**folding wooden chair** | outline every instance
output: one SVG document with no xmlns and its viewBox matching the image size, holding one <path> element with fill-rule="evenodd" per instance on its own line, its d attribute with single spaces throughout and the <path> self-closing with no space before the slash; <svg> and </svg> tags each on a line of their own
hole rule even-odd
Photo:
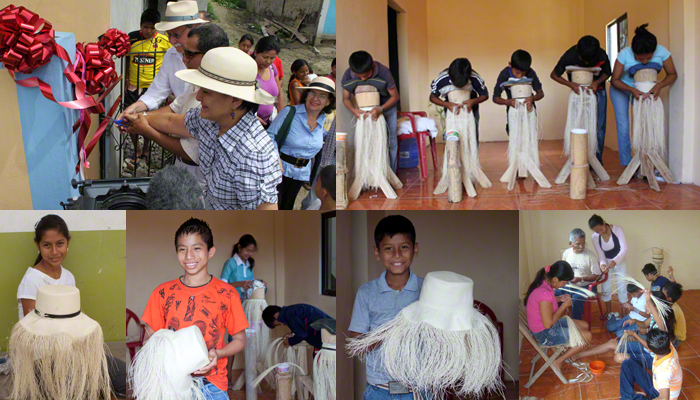
<svg viewBox="0 0 700 400">
<path fill-rule="evenodd" d="M 559 378 L 563 384 L 569 384 L 568 380 L 563 375 L 560 369 L 556 367 L 553 363 L 559 356 L 565 352 L 567 347 L 565 345 L 549 346 L 544 346 L 539 344 L 532 334 L 527 323 L 527 313 L 523 304 L 520 302 L 519 329 L 520 333 L 524 336 L 537 351 L 538 355 L 533 358 L 531 362 L 532 365 L 530 375 L 528 382 L 524 385 L 525 389 L 531 387 L 538 378 L 545 372 L 547 368 L 551 368 Z M 546 362 L 536 373 L 534 371 L 536 363 L 541 358 Z M 551 357 L 548 356 L 548 352 L 550 348 L 554 351 Z"/>
</svg>

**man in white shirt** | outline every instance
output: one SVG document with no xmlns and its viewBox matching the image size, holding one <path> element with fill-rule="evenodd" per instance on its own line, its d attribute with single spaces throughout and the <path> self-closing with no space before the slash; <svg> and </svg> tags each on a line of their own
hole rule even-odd
<svg viewBox="0 0 700 400">
<path fill-rule="evenodd" d="M 569 235 L 569 247 L 563 254 L 563 260 L 568 262 L 574 270 L 575 278 L 569 283 L 585 288 L 589 285 L 597 280 L 601 273 L 598 257 L 592 250 L 586 248 L 586 239 L 585 232 L 578 228 L 574 228 Z M 584 303 L 586 299 L 583 295 L 577 294 L 571 294 L 572 300 L 572 318 L 581 320 L 582 316 Z M 597 291 L 595 286 L 593 291 Z"/>
</svg>

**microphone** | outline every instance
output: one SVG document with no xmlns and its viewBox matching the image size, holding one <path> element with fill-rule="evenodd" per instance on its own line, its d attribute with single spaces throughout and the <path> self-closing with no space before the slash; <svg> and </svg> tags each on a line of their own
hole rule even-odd
<svg viewBox="0 0 700 400">
<path fill-rule="evenodd" d="M 205 210 L 204 195 L 203 191 L 196 177 L 189 172 L 185 167 L 181 166 L 172 165 L 161 170 L 152 177 L 146 196 L 147 209 L 152 210 Z"/>
</svg>

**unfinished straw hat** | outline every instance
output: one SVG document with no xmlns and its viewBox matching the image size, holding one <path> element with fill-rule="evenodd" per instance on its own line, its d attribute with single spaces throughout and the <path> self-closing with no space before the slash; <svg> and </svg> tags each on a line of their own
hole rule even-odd
<svg viewBox="0 0 700 400">
<path fill-rule="evenodd" d="M 392 378 L 420 392 L 430 392 L 439 398 L 448 390 L 453 390 L 459 396 L 478 396 L 491 390 L 502 391 L 502 384 L 500 379 L 501 357 L 499 337 L 493 323 L 473 307 L 473 282 L 470 278 L 451 272 L 430 272 L 425 276 L 419 300 L 403 309 L 394 319 L 358 338 L 349 340 L 346 349 L 351 356 L 364 357 L 372 346 L 381 345 L 376 351 L 380 351 L 380 361 Z"/>
<path fill-rule="evenodd" d="M 195 324 L 177 331 L 172 331 L 168 329 L 161 329 L 155 332 L 136 355 L 128 376 L 133 392 L 134 398 L 139 399 L 205 400 L 198 382 L 191 374 L 210 363 L 208 356 L 208 350 L 201 331 Z"/>
<path fill-rule="evenodd" d="M 336 321 L 330 318 L 317 320 L 310 324 L 312 328 L 321 331 L 322 343 L 322 347 L 315 357 L 313 366 L 314 394 L 315 399 L 320 400 L 336 400 Z"/>
<path fill-rule="evenodd" d="M 266 287 L 262 281 L 254 279 L 252 288 L 246 290 L 241 296 L 242 304 L 250 328 L 255 330 L 256 333 L 252 340 L 250 338 L 248 343 L 255 342 L 255 355 L 258 362 L 264 363 L 266 350 L 269 342 L 270 330 L 263 322 L 262 316 L 264 309 L 269 306 L 265 299 Z"/>
<path fill-rule="evenodd" d="M 471 92 L 470 90 L 458 89 L 459 90 L 454 90 L 447 93 L 448 101 L 455 103 L 460 104 L 467 100 L 471 99 Z"/>
<path fill-rule="evenodd" d="M 358 85 L 355 90 L 355 97 L 359 108 L 363 111 L 369 111 L 374 108 L 380 105 L 380 95 L 377 88 L 373 86 L 369 85 Z"/>
<path fill-rule="evenodd" d="M 601 67 L 588 67 L 570 66 L 566 66 L 566 71 L 571 73 L 571 81 L 580 85 L 581 86 L 589 86 L 593 83 L 594 75 L 601 71 Z"/>
<path fill-rule="evenodd" d="M 512 98 L 517 99 L 524 99 L 533 95 L 532 78 L 512 78 L 507 81 L 501 84 L 502 87 L 510 89 Z"/>
<path fill-rule="evenodd" d="M 228 47 L 210 49 L 203 57 L 199 69 L 189 69 L 177 71 L 175 75 L 182 80 L 193 85 L 257 104 L 269 105 L 274 103 L 275 98 L 267 92 L 259 88 L 257 79 L 258 67 L 254 59 L 244 52 L 236 48 Z"/>
<path fill-rule="evenodd" d="M 16 400 L 71 399 L 108 399 L 110 395 L 110 385 L 102 330 L 99 324 L 81 311 L 80 294 L 79 290 L 73 286 L 59 285 L 46 285 L 38 288 L 36 298 L 35 309 L 31 311 L 13 327 L 9 344 L 10 356 L 13 362 L 13 381 L 11 398 Z"/>
<path fill-rule="evenodd" d="M 635 87 L 642 92 L 647 93 L 656 85 L 658 78 L 658 73 L 660 70 L 660 68 L 657 69 L 658 64 L 654 63 L 649 63 L 645 65 L 641 64 L 635 68 L 630 68 L 630 73 L 633 74 L 635 82 Z"/>
<path fill-rule="evenodd" d="M 186 1 L 167 2 L 165 17 L 164 21 L 155 24 L 155 29 L 159 31 L 166 31 L 180 27 L 180 26 L 207 23 L 208 21 L 199 18 L 199 13 L 197 1 Z"/>
</svg>

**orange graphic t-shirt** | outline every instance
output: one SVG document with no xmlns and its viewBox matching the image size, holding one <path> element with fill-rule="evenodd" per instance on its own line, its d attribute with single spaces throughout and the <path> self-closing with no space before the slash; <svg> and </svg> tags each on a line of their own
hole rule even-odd
<svg viewBox="0 0 700 400">
<path fill-rule="evenodd" d="M 238 293 L 232 286 L 212 276 L 211 280 L 205 290 L 205 285 L 197 287 L 189 287 L 183 284 L 179 278 L 159 285 L 151 294 L 141 320 L 150 326 L 154 332 L 166 328 L 174 331 L 194 325 L 198 326 L 201 330 L 208 349 L 222 349 L 225 344 L 225 329 L 232 335 L 244 330 L 249 326 L 242 307 Z M 217 359 L 217 364 L 205 378 L 225 393 L 228 387 L 227 372 L 227 357 Z"/>
</svg>

